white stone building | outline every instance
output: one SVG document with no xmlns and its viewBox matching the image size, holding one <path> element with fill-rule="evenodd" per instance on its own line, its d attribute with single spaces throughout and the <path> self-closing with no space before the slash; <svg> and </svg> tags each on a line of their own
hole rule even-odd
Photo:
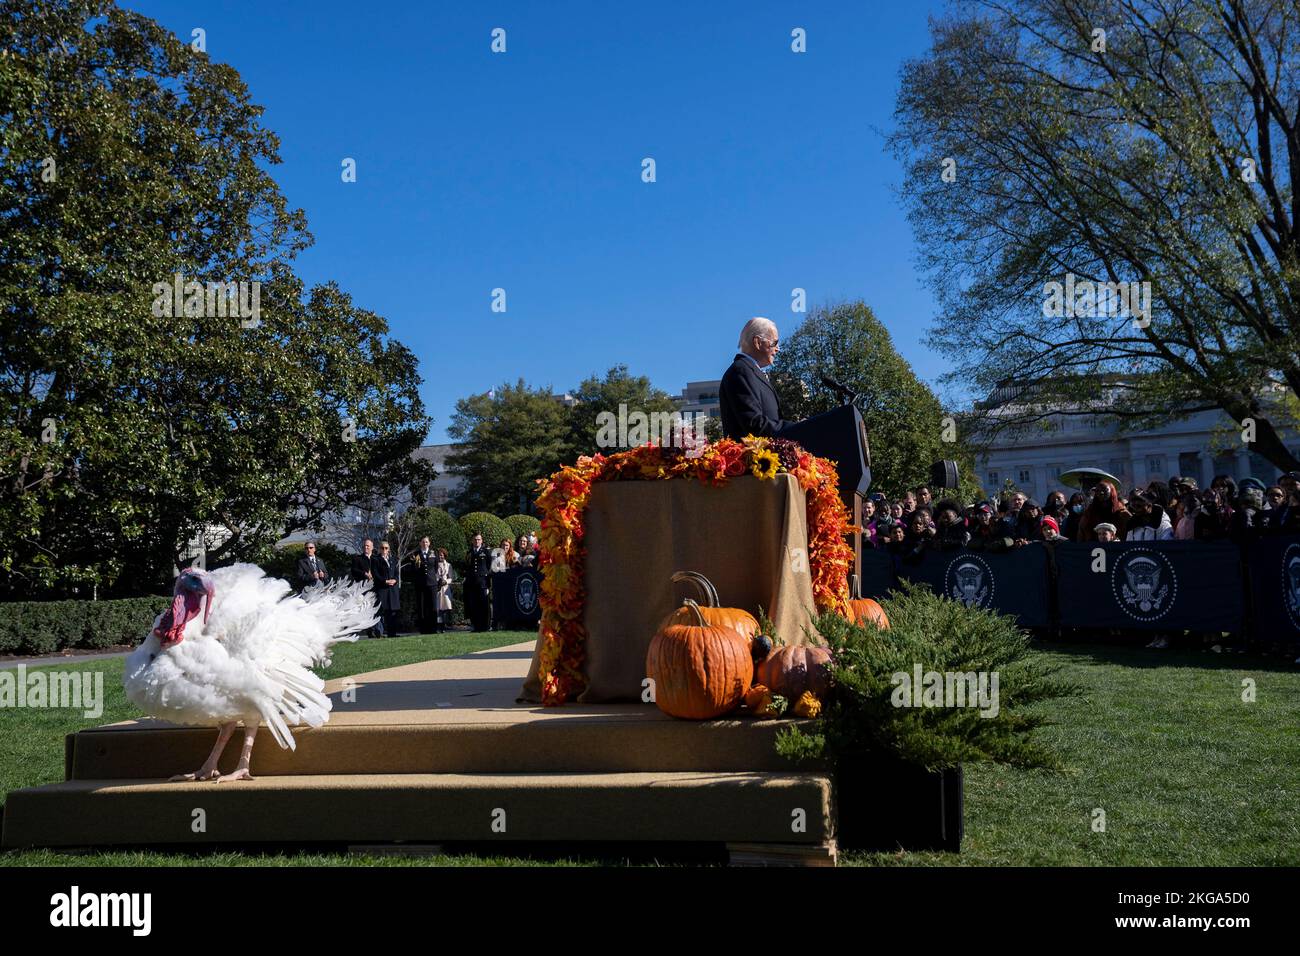
<svg viewBox="0 0 1300 956">
<path fill-rule="evenodd" d="M 1120 478 L 1122 492 L 1155 480 L 1166 481 L 1174 475 L 1192 477 L 1205 489 L 1216 474 L 1227 474 L 1236 479 L 1252 476 L 1271 485 L 1281 472 L 1241 440 L 1241 428 L 1221 411 L 1198 412 L 1164 426 L 1120 432 L 1118 423 L 1089 415 L 1051 414 L 1034 423 L 1003 431 L 986 454 L 976 457 L 977 477 L 988 494 L 1000 490 L 1008 480 L 1039 502 L 1051 491 L 1063 488 L 1059 475 L 1075 467 L 1098 467 Z M 976 403 L 974 413 L 983 417 L 1022 413 L 1026 407 L 1007 395 L 995 393 L 989 401 Z M 1284 439 L 1293 452 L 1300 452 L 1300 433 L 1285 430 Z"/>
</svg>

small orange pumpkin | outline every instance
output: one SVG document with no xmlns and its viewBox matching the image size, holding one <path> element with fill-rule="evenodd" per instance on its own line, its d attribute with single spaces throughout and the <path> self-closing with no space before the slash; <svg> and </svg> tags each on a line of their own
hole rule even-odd
<svg viewBox="0 0 1300 956">
<path fill-rule="evenodd" d="M 694 620 L 685 624 L 667 620 L 652 639 L 646 658 L 646 674 L 653 682 L 655 700 L 660 709 L 671 716 L 688 719 L 711 719 L 727 713 L 739 705 L 752 682 L 753 668 L 748 638 L 731 627 L 708 622 L 697 603 L 688 599 L 682 610 Z"/>
<path fill-rule="evenodd" d="M 755 681 L 769 687 L 774 694 L 798 701 L 806 691 L 819 698 L 824 696 L 830 682 L 829 664 L 831 657 L 829 649 L 815 645 L 788 645 L 777 648 L 764 660 L 758 663 L 755 670 Z"/>
<path fill-rule="evenodd" d="M 715 586 L 701 573 L 690 571 L 677 571 L 671 577 L 672 583 L 688 582 L 694 585 L 699 592 L 702 604 L 696 603 L 696 610 L 710 624 L 732 628 L 750 641 L 758 633 L 759 623 L 753 615 L 743 609 L 720 607 L 720 600 Z M 690 624 L 695 619 L 685 605 L 672 611 L 661 627 L 671 623 Z"/>
<path fill-rule="evenodd" d="M 879 629 L 888 629 L 890 625 L 886 614 L 882 606 L 876 600 L 860 597 L 860 582 L 857 575 L 851 575 L 850 619 L 857 624 L 861 624 L 867 621 L 872 621 Z"/>
</svg>

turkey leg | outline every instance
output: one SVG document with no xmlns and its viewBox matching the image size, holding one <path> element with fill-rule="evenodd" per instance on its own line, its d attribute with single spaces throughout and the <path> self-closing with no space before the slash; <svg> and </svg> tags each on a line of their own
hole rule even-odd
<svg viewBox="0 0 1300 956">
<path fill-rule="evenodd" d="M 249 769 L 250 760 L 255 738 L 258 728 L 258 723 L 253 723 L 245 726 L 243 745 L 240 758 L 236 768 L 232 773 L 218 777 L 216 782 L 230 782 L 245 779 L 253 779 Z"/>
<path fill-rule="evenodd" d="M 169 781 L 182 781 L 209 780 L 219 776 L 219 771 L 217 765 L 220 757 L 236 726 L 235 721 L 220 725 L 217 741 L 212 751 L 200 770 L 195 773 L 183 774 L 178 774 L 171 777 Z"/>
</svg>

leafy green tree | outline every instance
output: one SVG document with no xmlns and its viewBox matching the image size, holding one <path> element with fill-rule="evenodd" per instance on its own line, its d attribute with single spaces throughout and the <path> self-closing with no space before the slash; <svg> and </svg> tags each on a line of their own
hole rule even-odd
<svg viewBox="0 0 1300 956">
<path fill-rule="evenodd" d="M 570 447 L 566 458 L 573 460 L 580 456 L 601 452 L 606 454 L 620 450 L 616 447 L 602 446 L 598 440 L 602 413 L 607 413 L 617 420 L 622 405 L 627 416 L 637 412 L 650 416 L 676 412 L 676 404 L 669 394 L 653 386 L 648 377 L 630 375 L 627 365 L 621 364 L 608 369 L 603 379 L 592 376 L 583 381 L 572 394 L 576 402 L 570 409 Z"/>
<path fill-rule="evenodd" d="M 939 401 L 895 349 L 888 331 L 861 300 L 816 307 L 793 333 L 783 337 L 781 350 L 770 377 L 782 400 L 783 415 L 795 420 L 822 413 L 842 404 L 841 398 L 821 383 L 820 376 L 832 372 L 841 383 L 859 394 L 859 404 L 867 428 L 871 450 L 872 490 L 894 495 L 928 480 L 930 464 L 942 458 L 958 459 L 964 476 L 971 475 L 969 457 L 956 439 L 960 437 L 948 424 Z M 962 488 L 968 497 L 973 495 L 976 487 Z"/>
<path fill-rule="evenodd" d="M 1300 467 L 1280 428 L 1291 423 L 1286 397 L 1300 391 L 1300 213 L 1294 179 L 1300 155 L 1300 4 L 1270 0 L 1011 0 L 961 3 L 957 14 L 932 23 L 933 48 L 904 67 L 892 147 L 907 166 L 903 196 L 940 306 L 934 341 L 955 360 L 954 378 L 988 392 L 1005 383 L 1029 389 L 1017 417 L 1000 408 L 995 421 L 1006 428 L 1052 414 L 1103 415 L 1124 425 L 1151 427 L 1194 411 L 1221 409 L 1237 423 L 1254 422 L 1253 450 L 1284 470 Z M 1107 284 L 1101 304 L 1087 282 Z M 1128 310 L 1115 293 L 1129 292 Z"/>
<path fill-rule="evenodd" d="M 458 445 L 447 459 L 447 467 L 465 480 L 452 502 L 453 512 L 483 511 L 508 514 L 525 511 L 537 496 L 536 479 L 548 476 L 569 460 L 571 419 L 569 411 L 549 388 L 531 389 L 521 377 L 515 385 L 499 385 L 493 392 L 459 399 L 447 433 Z"/>
<path fill-rule="evenodd" d="M 266 169 L 278 163 L 278 145 L 236 71 L 192 49 L 153 21 L 102 0 L 0 3 L 0 489 L 0 593 L 51 593 L 88 585 L 143 593 L 163 587 L 191 538 L 209 540 L 209 564 L 264 555 L 269 542 L 377 493 L 385 497 L 429 479 L 428 468 L 408 458 L 428 431 L 413 354 L 388 338 L 384 320 L 358 307 L 333 284 L 305 290 L 289 263 L 310 241 L 302 211 L 291 209 Z M 222 283 L 176 301 L 168 294 L 178 275 L 181 282 Z"/>
</svg>

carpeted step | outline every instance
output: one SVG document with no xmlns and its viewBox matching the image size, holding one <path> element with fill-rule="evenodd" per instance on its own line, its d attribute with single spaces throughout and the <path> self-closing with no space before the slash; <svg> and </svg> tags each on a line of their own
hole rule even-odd
<svg viewBox="0 0 1300 956">
<path fill-rule="evenodd" d="M 830 778 L 816 773 L 695 772 L 639 773 L 382 774 L 265 776 L 234 783 L 171 783 L 163 781 L 77 780 L 9 793 L 3 812 L 3 847 L 419 841 L 698 841 L 744 843 L 824 843 L 832 837 Z"/>
<path fill-rule="evenodd" d="M 617 719 L 558 711 L 538 720 L 482 723 L 327 724 L 324 728 L 295 731 L 296 751 L 280 749 L 265 731 L 259 736 L 251 761 L 255 776 L 424 773 L 661 772 L 696 771 L 775 771 L 796 769 L 775 751 L 775 737 L 790 721 L 730 720 L 699 722 L 652 719 Z M 150 779 L 196 770 L 206 758 L 216 738 L 215 729 L 174 727 L 151 721 L 147 724 L 97 728 L 71 735 L 67 777 L 74 780 Z M 237 732 L 228 744 L 221 765 L 224 770 L 234 769 L 243 736 Z"/>
</svg>

